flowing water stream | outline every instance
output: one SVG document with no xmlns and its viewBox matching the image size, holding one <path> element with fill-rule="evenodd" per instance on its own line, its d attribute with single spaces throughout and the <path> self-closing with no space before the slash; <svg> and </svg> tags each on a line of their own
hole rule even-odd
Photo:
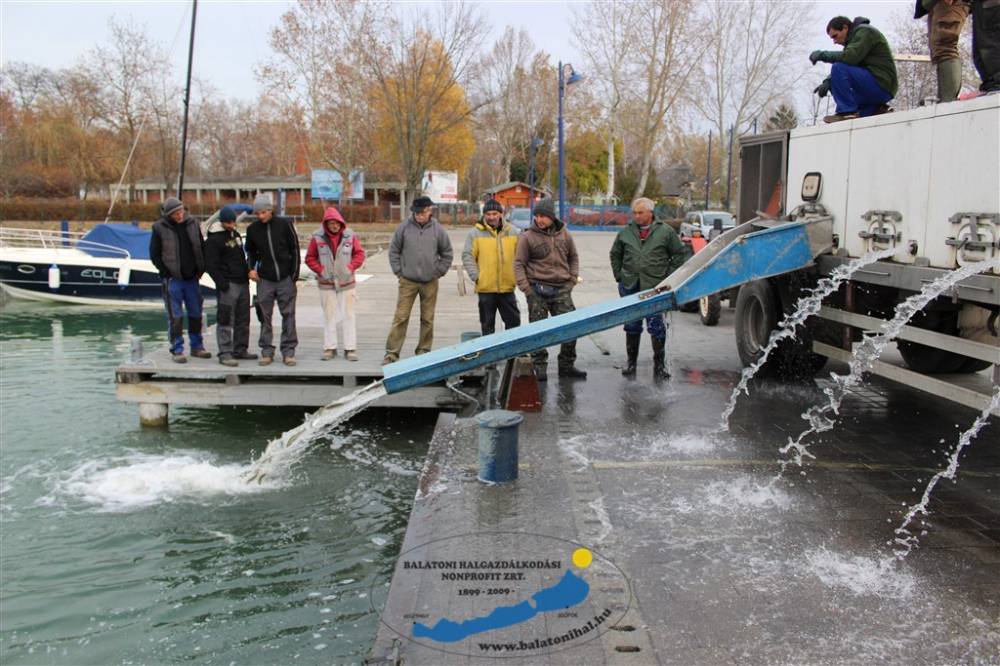
<svg viewBox="0 0 1000 666">
<path fill-rule="evenodd" d="M 768 342 L 762 350 L 760 358 L 752 364 L 743 369 L 739 383 L 734 389 L 722 414 L 719 431 L 724 433 L 729 427 L 729 421 L 741 393 L 747 394 L 749 382 L 766 362 L 771 354 L 781 341 L 793 337 L 797 328 L 803 324 L 810 317 L 819 313 L 823 300 L 837 290 L 841 284 L 860 268 L 881 259 L 891 257 L 895 252 L 895 247 L 870 252 L 843 265 L 839 266 L 827 277 L 821 279 L 815 287 L 806 289 L 806 294 L 797 301 L 795 309 L 784 317 L 770 336 Z"/>
<path fill-rule="evenodd" d="M 866 335 L 855 350 L 846 375 L 830 374 L 834 385 L 823 390 L 829 399 L 825 403 L 811 407 L 801 416 L 811 424 L 794 439 L 789 438 L 788 444 L 780 449 L 781 455 L 792 455 L 780 461 L 781 469 L 779 477 L 791 463 L 801 467 L 805 457 L 814 458 L 803 441 L 810 435 L 828 431 L 835 426 L 841 402 L 848 391 L 860 382 L 863 374 L 878 359 L 886 345 L 896 337 L 906 323 L 931 301 L 962 280 L 979 273 L 991 270 L 1000 265 L 1000 259 L 988 259 L 944 274 L 898 305 L 894 317 L 884 323 L 876 334 Z"/>
</svg>

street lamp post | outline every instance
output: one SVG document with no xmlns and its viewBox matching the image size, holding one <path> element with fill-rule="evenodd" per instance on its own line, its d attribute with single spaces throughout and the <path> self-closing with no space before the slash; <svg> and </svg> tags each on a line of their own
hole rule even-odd
<svg viewBox="0 0 1000 666">
<path fill-rule="evenodd" d="M 535 197 L 534 191 L 535 187 L 535 159 L 536 149 L 543 143 L 541 139 L 537 137 L 533 137 L 530 144 L 529 151 L 529 167 L 528 171 L 529 185 L 529 223 L 533 220 Z"/>
<path fill-rule="evenodd" d="M 565 67 L 560 60 L 558 67 L 559 71 L 558 88 L 558 151 L 559 173 L 559 216 L 565 223 L 565 166 L 564 143 L 563 100 L 566 87 L 581 80 L 583 76 L 575 72 L 571 64 L 566 62 Z"/>
</svg>

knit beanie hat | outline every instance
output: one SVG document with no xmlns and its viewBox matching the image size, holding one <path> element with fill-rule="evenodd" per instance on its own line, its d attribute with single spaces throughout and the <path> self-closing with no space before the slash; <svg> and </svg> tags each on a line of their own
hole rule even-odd
<svg viewBox="0 0 1000 666">
<path fill-rule="evenodd" d="M 483 211 L 484 213 L 493 211 L 498 212 L 502 214 L 504 211 L 503 207 L 496 199 L 492 198 L 484 203 Z"/>
<path fill-rule="evenodd" d="M 543 198 L 534 205 L 534 214 L 546 216 L 554 221 L 558 220 L 555 209 L 553 198 Z"/>
<path fill-rule="evenodd" d="M 273 210 L 274 208 L 271 196 L 269 193 L 261 193 L 255 198 L 253 206 L 253 211 L 255 214 L 265 210 Z"/>
<path fill-rule="evenodd" d="M 343 217 L 339 211 L 335 207 L 331 206 L 325 209 L 323 217 L 323 222 L 325 223 L 332 220 L 338 222 L 342 225 L 347 225 Z"/>
<path fill-rule="evenodd" d="M 169 217 L 171 214 L 179 209 L 183 208 L 183 204 L 177 197 L 169 197 L 164 202 L 162 206 L 163 216 Z"/>
<path fill-rule="evenodd" d="M 223 223 L 236 221 L 236 213 L 233 209 L 228 206 L 222 208 L 219 214 L 219 221 Z"/>
</svg>

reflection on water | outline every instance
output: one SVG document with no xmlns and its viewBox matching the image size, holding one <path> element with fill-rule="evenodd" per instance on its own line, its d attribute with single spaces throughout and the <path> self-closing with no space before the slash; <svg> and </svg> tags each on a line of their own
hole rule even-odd
<svg viewBox="0 0 1000 666">
<path fill-rule="evenodd" d="M 0 643 L 0 662 L 50 664 L 196 661 L 210 663 L 358 662 L 366 654 L 378 621 L 367 596 L 373 584 L 388 580 L 405 528 L 416 480 L 433 426 L 434 413 L 370 410 L 326 433 L 280 486 L 236 487 L 215 473 L 244 466 L 275 436 L 301 422 L 304 409 L 267 408 L 172 409 L 170 431 L 139 429 L 135 407 L 115 401 L 113 368 L 128 355 L 130 336 L 140 336 L 148 349 L 165 343 L 165 317 L 158 311 L 102 311 L 10 301 L 0 308 L 0 516 L 3 533 L 3 566 L 0 575 L 0 610 L 4 618 Z"/>
</svg>

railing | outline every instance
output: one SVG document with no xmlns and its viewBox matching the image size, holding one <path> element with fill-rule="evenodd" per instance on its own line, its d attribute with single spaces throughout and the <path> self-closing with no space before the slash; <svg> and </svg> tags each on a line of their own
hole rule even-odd
<svg viewBox="0 0 1000 666">
<path fill-rule="evenodd" d="M 0 228 L 0 247 L 7 248 L 16 248 L 58 250 L 68 249 L 89 252 L 101 252 L 103 256 L 110 256 L 127 260 L 131 259 L 130 253 L 124 248 L 83 239 L 84 233 L 8 228 Z"/>
</svg>

